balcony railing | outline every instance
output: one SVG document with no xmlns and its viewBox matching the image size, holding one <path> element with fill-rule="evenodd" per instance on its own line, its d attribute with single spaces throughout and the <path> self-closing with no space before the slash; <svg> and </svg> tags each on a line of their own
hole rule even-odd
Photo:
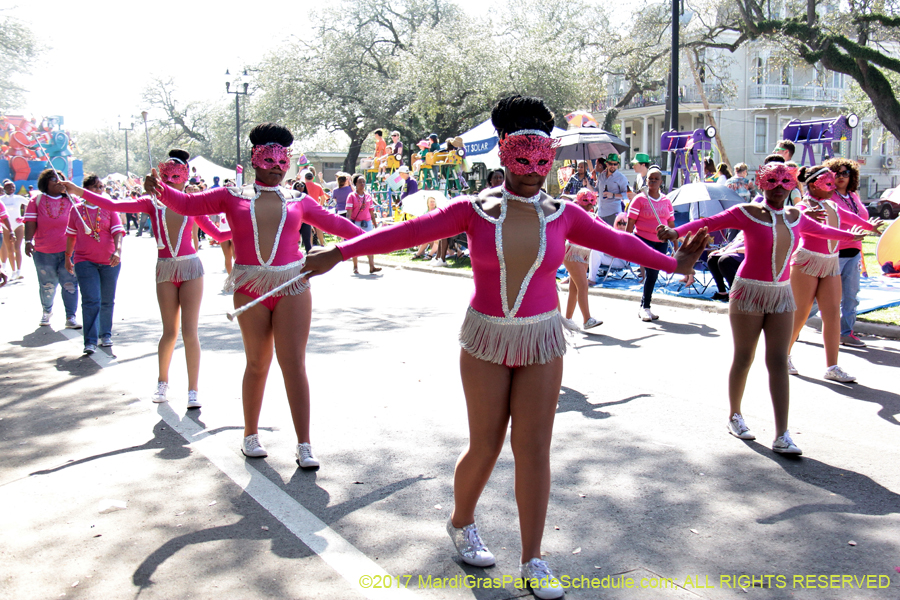
<svg viewBox="0 0 900 600">
<path fill-rule="evenodd" d="M 816 103 L 839 104 L 843 102 L 844 92 L 843 88 L 829 88 L 814 86 L 796 86 L 772 84 L 753 84 L 748 87 L 748 97 L 752 100 L 770 100 L 793 101 Z"/>
<path fill-rule="evenodd" d="M 663 105 L 667 104 L 667 94 L 665 90 L 649 92 L 636 96 L 625 106 L 621 110 Z M 679 103 L 702 103 L 701 94 L 694 85 L 679 87 Z M 611 95 L 592 104 L 591 108 L 592 112 L 603 112 L 617 105 L 621 99 L 621 95 Z M 717 85 L 705 84 L 704 91 L 710 104 L 720 104 L 724 102 L 726 96 Z"/>
</svg>

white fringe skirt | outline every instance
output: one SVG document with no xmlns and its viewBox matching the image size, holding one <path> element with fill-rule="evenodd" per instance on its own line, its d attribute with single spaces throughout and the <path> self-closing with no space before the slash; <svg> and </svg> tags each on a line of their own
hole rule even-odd
<svg viewBox="0 0 900 600">
<path fill-rule="evenodd" d="M 789 280 L 781 282 L 768 282 L 736 277 L 730 291 L 730 305 L 742 312 L 759 313 L 772 313 L 793 312 L 797 308 Z"/>
<path fill-rule="evenodd" d="M 566 348 L 563 326 L 563 318 L 557 309 L 531 317 L 496 317 L 483 314 L 469 306 L 459 336 L 460 344 L 463 349 L 474 357 L 485 361 L 510 367 L 519 367 L 534 364 L 544 364 L 565 354 Z"/>
<path fill-rule="evenodd" d="M 587 248 L 578 245 L 567 243 L 566 248 L 566 253 L 563 261 L 588 264 L 591 250 Z"/>
<path fill-rule="evenodd" d="M 202 263 L 199 257 L 195 254 L 191 254 L 172 258 L 158 258 L 156 270 L 156 283 L 169 282 L 179 283 L 199 278 L 204 275 L 204 271 Z"/>
<path fill-rule="evenodd" d="M 816 252 L 803 248 L 799 248 L 794 254 L 791 262 L 792 268 L 799 268 L 803 273 L 814 277 L 821 278 L 831 276 L 835 276 L 840 275 L 839 258 L 837 253 L 825 254 Z"/>
<path fill-rule="evenodd" d="M 264 294 L 276 287 L 289 281 L 302 273 L 306 258 L 281 266 L 245 265 L 235 263 L 231 273 L 226 280 L 224 286 L 225 291 L 233 292 L 246 287 L 252 292 L 258 294 Z M 300 295 L 310 288 L 308 281 L 299 280 L 273 295 L 277 296 Z"/>
</svg>

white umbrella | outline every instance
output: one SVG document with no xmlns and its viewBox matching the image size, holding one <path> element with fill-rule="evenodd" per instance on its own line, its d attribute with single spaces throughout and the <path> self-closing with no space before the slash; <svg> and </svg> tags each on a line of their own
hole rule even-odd
<svg viewBox="0 0 900 600">
<path fill-rule="evenodd" d="M 432 198 L 436 201 L 436 208 L 441 208 L 450 204 L 452 201 L 441 192 L 436 190 L 421 190 L 408 196 L 403 199 L 403 212 L 415 216 L 421 216 L 428 212 L 428 200 Z"/>
<path fill-rule="evenodd" d="M 581 127 L 568 130 L 558 134 L 554 132 L 553 137 L 559 140 L 556 155 L 556 160 L 592 160 L 609 155 L 607 154 L 625 152 L 630 147 L 623 140 L 611 133 L 595 127 Z"/>
</svg>

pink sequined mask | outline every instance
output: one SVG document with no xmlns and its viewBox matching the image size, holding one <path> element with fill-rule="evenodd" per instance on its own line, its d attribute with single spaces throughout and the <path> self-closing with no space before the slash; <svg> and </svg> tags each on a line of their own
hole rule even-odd
<svg viewBox="0 0 900 600">
<path fill-rule="evenodd" d="M 820 175 L 808 185 L 813 188 L 827 192 L 833 192 L 836 188 L 834 174 L 829 169 L 827 172 Z"/>
<path fill-rule="evenodd" d="M 291 152 L 290 147 L 285 147 L 278 144 L 272 143 L 268 144 L 255 146 L 252 149 L 252 156 L 251 163 L 254 168 L 263 169 L 270 169 L 278 167 L 283 171 L 287 171 L 290 166 Z"/>
<path fill-rule="evenodd" d="M 158 165 L 159 171 L 162 179 L 165 183 L 180 184 L 186 183 L 188 180 L 188 166 L 185 164 L 173 161 L 167 161 Z"/>
<path fill-rule="evenodd" d="M 596 207 L 597 199 L 597 194 L 584 188 L 578 191 L 575 202 L 583 208 L 590 210 Z"/>
<path fill-rule="evenodd" d="M 763 190 L 772 190 L 780 186 L 787 190 L 792 190 L 798 185 L 792 173 L 790 168 L 781 163 L 770 163 L 762 167 L 757 171 L 756 178 L 756 185 Z"/>
<path fill-rule="evenodd" d="M 556 152 L 555 150 L 556 140 L 538 135 L 526 134 L 512 134 L 499 141 L 499 152 L 501 164 L 515 174 L 520 175 L 528 175 L 532 173 L 545 177 L 550 173 Z"/>
</svg>

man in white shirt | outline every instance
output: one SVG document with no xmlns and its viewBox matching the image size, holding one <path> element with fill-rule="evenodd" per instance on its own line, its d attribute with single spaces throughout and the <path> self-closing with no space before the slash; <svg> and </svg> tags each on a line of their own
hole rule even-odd
<svg viewBox="0 0 900 600">
<path fill-rule="evenodd" d="M 599 176 L 597 180 L 597 188 L 599 196 L 598 216 L 612 227 L 614 223 L 616 215 L 624 210 L 624 204 L 627 199 L 627 194 L 629 186 L 626 176 L 619 171 L 620 159 L 618 154 L 613 153 L 608 155 L 606 159 L 606 169 Z"/>
</svg>

